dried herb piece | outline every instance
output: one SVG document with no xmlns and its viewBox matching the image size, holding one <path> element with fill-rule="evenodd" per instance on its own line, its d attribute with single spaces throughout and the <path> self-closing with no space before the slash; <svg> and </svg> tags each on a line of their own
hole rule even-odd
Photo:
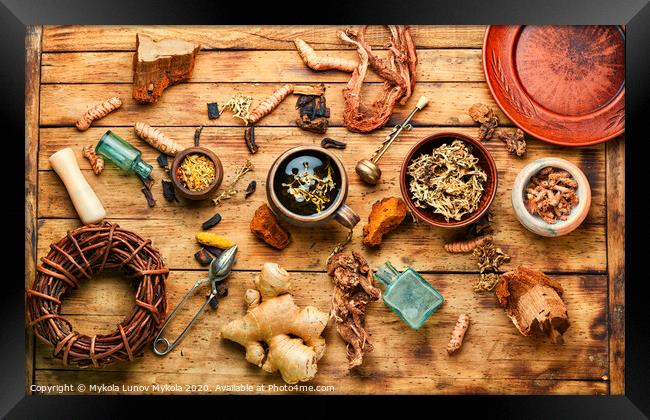
<svg viewBox="0 0 650 420">
<path fill-rule="evenodd" d="M 326 137 L 321 141 L 321 146 L 324 148 L 346 149 L 346 143 L 342 141 L 337 140 L 327 137 Z"/>
<path fill-rule="evenodd" d="M 186 155 L 178 168 L 175 175 L 184 187 L 192 191 L 201 191 L 207 189 L 215 179 L 216 175 L 216 169 L 213 161 L 205 155 L 197 153 Z"/>
<path fill-rule="evenodd" d="M 160 154 L 157 158 L 158 165 L 162 168 L 168 169 L 169 168 L 168 163 L 168 159 L 166 154 L 164 153 L 160 153 Z"/>
<path fill-rule="evenodd" d="M 484 191 L 483 185 L 487 179 L 487 175 L 478 164 L 479 159 L 471 153 L 471 147 L 459 139 L 455 139 L 450 145 L 445 144 L 432 150 L 431 154 L 423 154 L 410 162 L 406 174 L 411 177 L 409 185 L 409 190 L 416 206 L 422 208 L 431 208 L 433 212 L 443 215 L 447 221 L 451 219 L 460 220 L 464 215 L 472 213 L 477 209 Z"/>
<path fill-rule="evenodd" d="M 476 103 L 471 106 L 468 112 L 469 116 L 476 122 L 481 124 L 478 137 L 481 141 L 491 139 L 498 124 L 498 118 L 494 113 L 492 109 L 486 105 L 481 103 Z"/>
<path fill-rule="evenodd" d="M 226 297 L 228 294 L 228 288 L 226 284 L 225 283 L 221 283 L 217 285 L 217 296 L 220 297 Z"/>
<path fill-rule="evenodd" d="M 214 257 L 203 248 L 202 247 L 199 251 L 194 254 L 195 259 L 199 262 L 200 265 L 205 266 L 209 265 L 212 261 Z"/>
<path fill-rule="evenodd" d="M 573 208 L 578 205 L 579 199 L 577 192 L 578 185 L 569 172 L 564 170 L 551 167 L 546 167 L 530 179 L 525 191 L 524 203 L 529 213 L 541 217 L 547 224 L 554 224 L 559 220 L 567 220 Z"/>
<path fill-rule="evenodd" d="M 244 198 L 246 199 L 256 191 L 256 181 L 254 180 L 252 180 L 247 187 L 244 194 Z"/>
<path fill-rule="evenodd" d="M 204 245 L 203 248 L 216 258 L 218 258 L 221 254 L 224 251 L 220 249 L 212 246 Z"/>
<path fill-rule="evenodd" d="M 180 201 L 176 198 L 174 187 L 172 182 L 167 180 L 161 180 L 164 198 L 169 202 L 175 201 L 178 202 Z"/>
<path fill-rule="evenodd" d="M 232 198 L 237 192 L 235 188 L 237 183 L 243 176 L 254 168 L 251 161 L 247 160 L 243 166 L 237 170 L 234 174 L 234 178 L 230 185 L 216 198 L 213 201 L 214 205 L 220 205 L 222 201 Z"/>
<path fill-rule="evenodd" d="M 217 101 L 212 103 L 207 103 L 208 115 L 209 119 L 215 119 L 219 118 L 220 114 Z"/>
<path fill-rule="evenodd" d="M 209 303 L 212 310 L 217 309 L 218 305 L 218 300 L 216 296 L 212 298 Z M 209 297 L 208 295 L 207 297 Z"/>
<path fill-rule="evenodd" d="M 519 157 L 523 156 L 526 152 L 526 148 L 527 146 L 524 132 L 520 129 L 515 130 L 517 131 L 511 132 L 505 132 L 499 133 L 498 138 L 505 142 L 507 151 L 511 154 L 515 155 Z"/>
<path fill-rule="evenodd" d="M 199 126 L 199 127 L 195 129 L 194 138 L 194 146 L 197 147 L 198 147 L 200 142 L 200 138 L 203 128 L 203 126 Z"/>
<path fill-rule="evenodd" d="M 242 120 L 247 126 L 250 116 L 250 108 L 252 101 L 252 96 L 244 96 L 241 94 L 235 94 L 223 107 L 223 109 L 232 111 L 234 118 L 238 118 Z"/>
<path fill-rule="evenodd" d="M 259 149 L 260 148 L 256 145 L 255 140 L 254 128 L 253 126 L 245 129 L 244 135 L 245 143 L 251 154 L 256 154 Z"/>
<path fill-rule="evenodd" d="M 156 202 L 151 192 L 151 190 L 146 187 L 143 187 L 141 190 L 145 197 L 147 201 L 147 203 L 150 208 L 155 206 Z"/>
<path fill-rule="evenodd" d="M 222 219 L 220 214 L 216 212 L 213 216 L 202 224 L 202 229 L 205 230 L 209 229 L 217 225 L 221 220 Z"/>
<path fill-rule="evenodd" d="M 478 281 L 474 286 L 474 291 L 491 291 L 496 285 L 499 278 L 498 271 L 500 266 L 504 263 L 510 261 L 510 257 L 501 250 L 501 248 L 495 246 L 492 241 L 487 241 L 474 249 L 473 254 L 477 259 L 477 264 L 480 272 Z"/>
<path fill-rule="evenodd" d="M 368 224 L 363 227 L 363 231 L 364 237 L 362 241 L 365 246 L 377 246 L 381 244 L 385 235 L 400 225 L 405 218 L 407 213 L 407 206 L 401 198 L 395 197 L 387 197 L 379 201 L 376 201 L 372 206 L 371 212 L 368 218 Z"/>
<path fill-rule="evenodd" d="M 296 103 L 296 107 L 299 111 L 299 116 L 296 120 L 296 125 L 299 127 L 308 131 L 319 133 L 324 133 L 328 127 L 328 119 L 330 115 L 330 110 L 326 106 L 326 100 L 324 95 L 300 95 Z"/>
</svg>

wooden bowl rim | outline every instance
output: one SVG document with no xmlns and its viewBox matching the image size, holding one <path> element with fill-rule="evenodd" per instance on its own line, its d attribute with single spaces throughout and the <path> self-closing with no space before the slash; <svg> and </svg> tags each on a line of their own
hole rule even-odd
<svg viewBox="0 0 650 420">
<path fill-rule="evenodd" d="M 454 132 L 445 132 L 430 135 L 417 142 L 409 151 L 404 158 L 400 171 L 400 189 L 404 200 L 409 208 L 419 219 L 432 226 L 446 228 L 458 228 L 467 226 L 480 218 L 490 207 L 496 195 L 498 184 L 498 175 L 496 163 L 488 149 L 479 141 L 467 135 Z M 431 142 L 440 140 L 442 139 L 458 139 L 470 144 L 474 151 L 479 149 L 479 152 L 485 159 L 489 168 L 488 181 L 494 180 L 494 187 L 490 195 L 483 205 L 465 219 L 459 221 L 441 222 L 430 219 L 428 215 L 414 205 L 408 191 L 406 179 L 407 168 L 414 155 L 424 147 Z"/>
<path fill-rule="evenodd" d="M 223 169 L 221 161 L 214 152 L 204 147 L 197 146 L 184 149 L 175 156 L 170 171 L 170 177 L 173 184 L 184 198 L 198 200 L 206 198 L 217 190 L 221 184 L 223 177 Z M 183 159 L 190 154 L 201 154 L 209 158 L 215 164 L 215 178 L 211 184 L 205 190 L 197 191 L 192 191 L 183 186 L 176 176 L 176 172 Z"/>
</svg>

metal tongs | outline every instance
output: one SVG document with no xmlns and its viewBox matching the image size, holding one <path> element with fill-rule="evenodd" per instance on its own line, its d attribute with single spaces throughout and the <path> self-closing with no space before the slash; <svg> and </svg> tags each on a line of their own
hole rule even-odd
<svg viewBox="0 0 650 420">
<path fill-rule="evenodd" d="M 217 297 L 217 285 L 226 279 L 229 275 L 236 256 L 237 246 L 235 245 L 222 252 L 220 256 L 212 261 L 209 268 L 208 277 L 202 279 L 197 281 L 169 316 L 163 325 L 153 342 L 153 349 L 154 353 L 160 356 L 166 355 L 173 350 L 182 339 L 199 317 L 210 302 Z M 166 338 L 161 337 L 166 327 L 186 301 L 191 296 L 202 286 L 209 282 L 211 287 L 211 292 L 206 299 L 205 303 L 202 305 L 194 317 L 176 339 L 171 344 Z M 165 346 L 161 351 L 158 347 L 161 343 Z"/>
</svg>

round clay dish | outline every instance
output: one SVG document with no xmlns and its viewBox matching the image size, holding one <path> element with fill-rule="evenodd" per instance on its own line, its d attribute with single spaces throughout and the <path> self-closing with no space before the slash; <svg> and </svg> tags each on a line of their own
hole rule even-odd
<svg viewBox="0 0 650 420">
<path fill-rule="evenodd" d="M 202 147 L 190 147 L 178 153 L 174 159 L 171 166 L 170 175 L 173 184 L 178 194 L 183 197 L 190 200 L 201 200 L 206 199 L 212 196 L 220 186 L 223 178 L 223 168 L 220 159 L 209 149 Z M 200 154 L 209 158 L 215 164 L 215 178 L 209 186 L 205 190 L 197 191 L 193 191 L 183 186 L 181 182 L 177 178 L 176 173 L 182 162 L 185 157 L 192 154 Z"/>
<path fill-rule="evenodd" d="M 403 198 L 412 213 L 421 220 L 432 226 L 447 228 L 457 228 L 466 226 L 478 220 L 489 208 L 496 195 L 498 180 L 496 164 L 489 151 L 479 141 L 460 133 L 447 132 L 433 135 L 423 139 L 414 145 L 407 154 L 402 164 L 400 172 L 400 187 Z M 484 191 L 478 206 L 474 212 L 463 216 L 460 221 L 452 220 L 446 221 L 443 216 L 428 209 L 416 207 L 409 192 L 409 184 L 411 177 L 406 174 L 410 162 L 422 154 L 429 153 L 434 149 L 444 144 L 451 144 L 455 139 L 459 139 L 471 146 L 473 155 L 479 159 L 478 165 L 483 169 L 487 176 L 487 180 L 484 184 Z"/>
<path fill-rule="evenodd" d="M 534 161 L 523 168 L 516 177 L 512 190 L 512 204 L 517 218 L 526 229 L 541 236 L 550 237 L 563 236 L 575 230 L 584 220 L 589 212 L 591 201 L 591 192 L 588 180 L 584 173 L 574 164 L 561 158 L 543 158 Z M 525 206 L 524 197 L 524 192 L 531 178 L 544 168 L 548 166 L 568 171 L 578 184 L 577 192 L 579 203 L 571 211 L 566 221 L 559 220 L 554 224 L 547 223 L 539 216 L 530 214 Z"/>
<path fill-rule="evenodd" d="M 617 26 L 490 26 L 486 31 L 483 48 L 483 65 L 487 83 L 495 100 L 504 113 L 518 126 L 533 137 L 550 143 L 567 146 L 584 146 L 606 141 L 622 134 L 625 128 L 625 32 L 623 27 Z"/>
</svg>

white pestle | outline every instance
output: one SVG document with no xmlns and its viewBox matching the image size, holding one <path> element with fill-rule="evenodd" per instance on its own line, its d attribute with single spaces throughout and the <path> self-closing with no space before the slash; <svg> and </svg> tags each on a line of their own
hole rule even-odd
<svg viewBox="0 0 650 420">
<path fill-rule="evenodd" d="M 51 166 L 61 179 L 65 186 L 75 208 L 83 224 L 90 224 L 98 222 L 105 218 L 106 212 L 101 202 L 83 175 L 80 169 L 74 153 L 71 148 L 65 148 L 50 156 L 48 160 Z"/>
</svg>

